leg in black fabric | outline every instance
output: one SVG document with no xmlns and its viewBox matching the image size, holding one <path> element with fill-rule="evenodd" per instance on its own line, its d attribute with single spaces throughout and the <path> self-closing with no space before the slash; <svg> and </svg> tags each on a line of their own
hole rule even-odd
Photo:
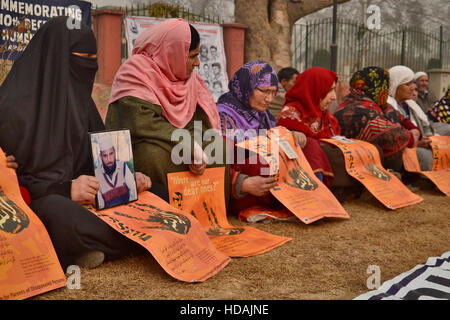
<svg viewBox="0 0 450 320">
<path fill-rule="evenodd" d="M 139 253 L 144 250 L 141 246 L 119 233 L 93 214 L 75 202 L 69 199 L 59 195 L 50 195 L 33 201 L 30 206 L 42 221 L 46 228 L 49 234 L 64 271 L 70 264 L 76 264 L 77 257 L 92 251 L 100 251 L 104 253 L 106 260 L 112 260 L 133 253 Z"/>
</svg>

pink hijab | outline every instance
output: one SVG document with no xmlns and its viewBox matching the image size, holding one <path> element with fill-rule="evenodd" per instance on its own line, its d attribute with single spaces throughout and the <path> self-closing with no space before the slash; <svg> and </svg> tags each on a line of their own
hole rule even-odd
<svg viewBox="0 0 450 320">
<path fill-rule="evenodd" d="M 160 106 L 163 110 L 162 114 L 172 125 L 178 128 L 184 128 L 191 119 L 196 109 L 197 103 L 205 111 L 213 128 L 220 129 L 220 120 L 214 100 L 204 81 L 194 69 L 190 77 L 186 80 L 186 67 L 191 37 L 189 24 L 181 19 L 169 19 L 157 24 L 153 25 L 141 33 L 136 40 L 132 55 L 120 68 L 116 75 L 111 89 L 110 104 L 126 96 L 133 96 Z"/>
</svg>

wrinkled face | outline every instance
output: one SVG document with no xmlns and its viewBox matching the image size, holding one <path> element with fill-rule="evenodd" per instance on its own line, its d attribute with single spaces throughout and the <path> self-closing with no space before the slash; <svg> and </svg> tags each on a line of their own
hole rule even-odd
<svg viewBox="0 0 450 320">
<path fill-rule="evenodd" d="M 281 82 L 282 85 L 286 92 L 295 84 L 296 79 L 298 75 L 299 74 L 294 74 L 289 80 L 283 79 Z"/>
<path fill-rule="evenodd" d="M 412 79 L 410 82 L 398 86 L 396 92 L 395 97 L 398 102 L 403 103 L 404 101 L 412 98 L 413 91 L 414 87 L 414 83 Z"/>
<path fill-rule="evenodd" d="M 417 79 L 418 90 L 421 92 L 425 92 L 429 87 L 429 78 L 427 76 L 423 76 Z"/>
<path fill-rule="evenodd" d="M 251 108 L 259 112 L 263 112 L 267 109 L 277 93 L 277 87 L 275 86 L 271 86 L 267 87 L 256 87 L 252 95 L 249 100 L 249 104 Z"/>
<path fill-rule="evenodd" d="M 322 111 L 327 111 L 332 101 L 336 100 L 336 83 L 333 83 L 333 84 L 330 90 L 326 96 L 326 97 L 320 100 L 320 110 Z"/>
<path fill-rule="evenodd" d="M 102 160 L 104 166 L 109 168 L 113 167 L 113 166 L 115 162 L 115 151 L 114 147 L 111 148 L 100 152 L 100 156 Z"/>
<path fill-rule="evenodd" d="M 188 56 L 186 62 L 186 80 L 189 79 L 195 67 L 199 67 L 200 66 L 200 62 L 198 57 L 199 53 L 199 45 L 196 49 L 189 51 Z"/>
</svg>

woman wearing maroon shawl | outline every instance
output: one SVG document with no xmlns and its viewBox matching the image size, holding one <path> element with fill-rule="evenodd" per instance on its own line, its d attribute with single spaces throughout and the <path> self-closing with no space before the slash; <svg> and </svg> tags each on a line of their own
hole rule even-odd
<svg viewBox="0 0 450 320">
<path fill-rule="evenodd" d="M 414 147 L 414 137 L 412 133 L 406 129 L 412 126 L 406 118 L 391 108 L 387 102 L 389 91 L 390 82 L 389 71 L 385 69 L 372 66 L 356 72 L 352 77 L 350 81 L 350 93 L 334 113 L 342 129 L 342 134 L 349 138 L 353 138 L 366 141 L 372 143 L 377 146 L 380 151 L 380 155 L 384 166 L 400 172 L 402 163 L 401 155 L 405 147 Z"/>
<path fill-rule="evenodd" d="M 334 177 L 333 170 L 327 157 L 321 148 L 319 139 L 324 138 L 329 138 L 340 134 L 340 128 L 337 120 L 328 110 L 330 103 L 336 99 L 335 87 L 337 80 L 337 76 L 335 72 L 321 67 L 314 67 L 306 70 L 298 76 L 294 85 L 286 94 L 286 100 L 285 105 L 278 116 L 278 125 L 283 126 L 291 130 L 302 132 L 308 138 L 306 146 L 303 149 L 304 154 L 316 175 L 322 174 L 324 183 L 329 187 Z"/>
</svg>

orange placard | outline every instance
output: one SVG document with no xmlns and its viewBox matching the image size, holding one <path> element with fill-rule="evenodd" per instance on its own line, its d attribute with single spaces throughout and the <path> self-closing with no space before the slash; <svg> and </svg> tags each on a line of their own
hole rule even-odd
<svg viewBox="0 0 450 320">
<path fill-rule="evenodd" d="M 250 227 L 234 227 L 229 224 L 226 215 L 224 188 L 225 168 L 223 167 L 205 169 L 204 175 L 198 176 L 189 172 L 169 173 L 168 178 L 170 202 L 173 206 L 179 208 L 183 211 L 196 217 L 217 249 L 228 256 L 235 257 L 247 257 L 267 252 L 291 240 L 291 238 L 283 237 L 275 235 Z"/>
<path fill-rule="evenodd" d="M 203 282 L 217 273 L 229 263 L 231 259 L 217 250 L 206 235 L 198 221 L 174 208 L 157 196 L 149 192 L 143 192 L 138 195 L 138 200 L 128 204 L 98 211 L 92 206 L 86 206 L 89 210 L 117 231 L 139 244 L 149 251 L 168 274 L 179 280 L 189 282 Z"/>
<path fill-rule="evenodd" d="M 237 145 L 260 154 L 270 164 L 270 168 L 271 173 L 278 172 L 278 185 L 269 191 L 288 209 L 304 223 L 309 224 L 322 218 L 327 217 L 348 219 L 349 215 L 327 187 L 317 178 L 305 157 L 300 147 L 295 145 L 291 132 L 283 127 L 276 127 L 268 131 L 268 137 L 259 136 Z"/>
<path fill-rule="evenodd" d="M 375 146 L 365 141 L 337 137 L 332 139 L 322 139 L 322 141 L 335 145 L 343 152 L 345 159 L 346 169 L 349 174 L 360 182 L 384 205 L 388 208 L 393 210 L 421 202 L 424 199 L 413 193 L 396 177 L 382 167 L 378 152 Z"/>
<path fill-rule="evenodd" d="M 403 162 L 405 170 L 412 172 L 419 173 L 425 176 L 431 180 L 435 184 L 438 189 L 448 196 L 450 196 L 450 171 L 448 167 L 446 169 L 442 169 L 435 171 L 421 171 L 419 161 L 418 161 L 416 148 L 406 148 L 402 155 Z M 433 154 L 434 156 L 433 169 L 441 167 L 446 164 L 444 160 L 450 159 L 448 157 L 448 149 L 440 148 L 441 144 L 436 144 L 433 138 L 432 144 Z M 431 137 L 434 138 L 448 138 L 450 137 Z"/>
<path fill-rule="evenodd" d="M 450 167 L 450 136 L 433 136 L 428 138 L 432 139 L 431 146 L 433 153 L 433 166 L 432 171 L 444 170 L 448 170 Z"/>
<path fill-rule="evenodd" d="M 19 188 L 17 177 L 14 170 L 6 167 L 6 157 L 0 148 L 0 299 L 7 300 L 14 300 L 25 299 L 66 285 L 66 278 L 45 227 L 36 215 L 26 204 L 22 198 Z"/>
</svg>

